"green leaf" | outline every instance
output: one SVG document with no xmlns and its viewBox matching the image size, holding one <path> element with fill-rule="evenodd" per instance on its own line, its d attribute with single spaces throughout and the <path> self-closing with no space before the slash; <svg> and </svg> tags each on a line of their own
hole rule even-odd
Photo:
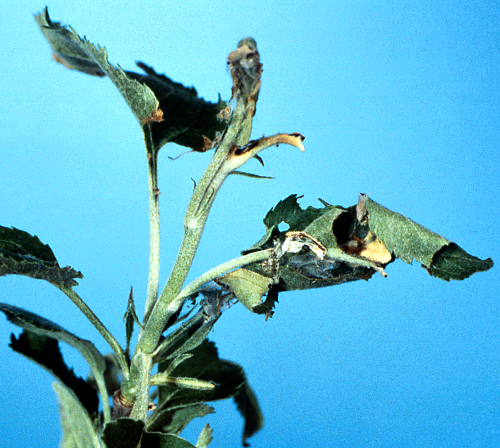
<svg viewBox="0 0 500 448">
<path fill-rule="evenodd" d="M 194 355 L 180 364 L 171 372 L 176 376 L 196 378 L 201 380 L 215 383 L 215 387 L 211 390 L 199 390 L 179 388 L 174 385 L 159 386 L 159 405 L 151 418 L 151 429 L 164 431 L 174 421 L 178 421 L 175 415 L 181 408 L 183 412 L 205 412 L 208 408 L 198 408 L 186 410 L 186 407 L 202 404 L 208 401 L 214 401 L 234 397 L 245 420 L 245 438 L 250 437 L 262 427 L 263 418 L 258 403 L 249 386 L 243 368 L 236 363 L 219 359 L 217 350 L 214 343 L 206 340 L 190 352 Z M 169 364 L 167 360 L 158 367 L 160 372 L 168 370 Z"/>
<path fill-rule="evenodd" d="M 58 398 L 63 434 L 62 440 L 60 446 L 62 448 L 102 448 L 98 436 L 94 428 L 91 420 L 87 412 L 83 407 L 80 402 L 71 390 L 59 382 L 54 382 L 53 387 Z"/>
<path fill-rule="evenodd" d="M 117 67 L 109 63 L 106 49 L 103 47 L 97 47 L 83 38 L 82 42 L 84 47 L 98 64 L 104 73 L 108 76 L 118 89 L 141 125 L 145 124 L 152 121 L 162 121 L 163 112 L 159 108 L 159 102 L 154 93 L 148 86 L 133 79 L 126 74 L 119 66 Z"/>
<path fill-rule="evenodd" d="M 145 423 L 144 422 L 128 418 L 120 418 L 105 425 L 102 436 L 102 440 L 107 448 L 134 448 L 138 447 L 144 432 Z"/>
<path fill-rule="evenodd" d="M 52 21 L 49 17 L 47 7 L 43 12 L 36 15 L 35 18 L 43 33 L 54 51 L 54 58 L 68 68 L 99 76 L 108 75 L 119 90 L 142 126 L 149 122 L 154 145 L 159 148 L 169 141 L 189 147 L 196 151 L 205 151 L 211 148 L 227 125 L 226 121 L 218 118 L 220 113 L 227 105 L 223 102 L 212 103 L 199 98 L 195 89 L 186 87 L 156 72 L 150 67 L 141 62 L 137 64 L 146 74 L 139 74 L 123 70 L 109 63 L 106 48 L 96 47 L 85 39 L 80 38 L 74 30 Z"/>
<path fill-rule="evenodd" d="M 462 280 L 477 272 L 488 270 L 493 266 L 493 262 L 490 258 L 483 260 L 469 254 L 457 245 L 437 234 L 401 215 L 391 211 L 367 197 L 362 197 L 368 216 L 368 225 L 371 231 L 377 235 L 378 239 L 384 243 L 389 251 L 407 263 L 411 264 L 413 259 L 419 261 L 428 270 L 429 274 L 445 280 Z"/>
<path fill-rule="evenodd" d="M 149 448 L 196 448 L 190 442 L 175 435 L 169 434 L 158 433 L 154 433 L 146 432 L 143 437 L 142 446 Z"/>
<path fill-rule="evenodd" d="M 164 409 L 157 412 L 148 420 L 148 429 L 155 428 L 163 432 L 175 434 L 180 434 L 184 429 L 194 418 L 203 417 L 214 412 L 214 408 L 204 403 L 200 403 L 196 404 Z"/>
<path fill-rule="evenodd" d="M 0 276 L 11 275 L 22 275 L 37 279 L 42 279 L 56 285 L 60 285 L 69 288 L 78 285 L 74 278 L 84 278 L 80 272 L 68 267 L 61 268 L 49 246 L 42 243 L 37 236 L 33 236 L 26 232 L 15 228 L 9 228 L 0 226 Z"/>
<path fill-rule="evenodd" d="M 452 243 L 441 251 L 437 253 L 433 260 L 432 265 L 428 270 L 431 275 L 444 280 L 462 280 L 467 278 L 474 273 L 488 270 L 493 266 L 493 262 L 490 258 L 483 260 L 469 254 L 454 243 Z"/>
<path fill-rule="evenodd" d="M 161 119 L 161 113 L 159 109 L 159 103 L 151 89 L 133 79 L 129 78 L 121 68 L 113 66 L 109 63 L 106 48 L 96 47 L 85 39 L 80 38 L 74 30 L 62 26 L 57 22 L 52 22 L 49 16 L 47 7 L 43 12 L 35 15 L 37 23 L 54 51 L 55 59 L 69 68 L 100 76 L 107 75 L 117 87 L 141 125 L 151 121 L 157 121 Z"/>
<path fill-rule="evenodd" d="M 74 371 L 68 367 L 64 361 L 59 347 L 59 343 L 56 339 L 46 336 L 34 333 L 24 329 L 17 339 L 12 333 L 10 346 L 14 351 L 23 355 L 38 364 L 49 372 L 74 393 L 90 416 L 97 414 L 99 402 L 96 391 L 90 383 L 75 375 Z"/>
<path fill-rule="evenodd" d="M 107 448 L 135 448 L 139 446 L 146 448 L 195 448 L 191 443 L 175 435 L 144 431 L 144 422 L 135 420 L 128 418 L 121 418 L 113 422 L 107 424 L 104 429 L 102 439 Z"/>
<path fill-rule="evenodd" d="M 82 339 L 66 330 L 60 326 L 38 315 L 17 307 L 4 303 L 0 303 L 0 311 L 4 312 L 10 322 L 32 333 L 65 342 L 80 352 L 87 362 L 101 390 L 105 393 L 105 388 L 103 374 L 106 367 L 105 359 L 90 341 Z"/>
</svg>

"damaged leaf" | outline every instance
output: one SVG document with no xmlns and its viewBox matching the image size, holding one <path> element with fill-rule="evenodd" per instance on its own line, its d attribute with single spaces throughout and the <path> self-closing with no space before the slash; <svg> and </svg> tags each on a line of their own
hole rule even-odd
<svg viewBox="0 0 500 448">
<path fill-rule="evenodd" d="M 231 290 L 242 304 L 249 309 L 252 309 L 256 306 L 260 305 L 262 296 L 268 292 L 270 287 L 273 283 L 273 279 L 244 268 L 241 268 L 216 279 L 216 283 Z"/>
<path fill-rule="evenodd" d="M 323 207 L 302 209 L 297 202 L 297 195 L 291 195 L 269 211 L 264 220 L 266 232 L 263 238 L 243 253 L 274 247 L 274 254 L 265 263 L 254 263 L 217 279 L 217 283 L 230 289 L 241 302 L 252 311 L 270 316 L 279 292 L 291 290 L 325 287 L 361 279 L 368 280 L 376 271 L 386 277 L 384 268 L 397 257 L 408 263 L 415 259 L 421 262 L 431 275 L 447 280 L 466 278 L 476 272 L 487 270 L 493 266 L 491 259 L 481 260 L 466 253 L 454 243 L 400 215 L 391 211 L 362 195 L 357 205 L 347 208 L 331 205 L 323 201 Z M 279 230 L 283 223 L 288 224 L 288 229 Z M 267 291 L 267 297 L 262 300 Z"/>
<path fill-rule="evenodd" d="M 437 234 L 403 216 L 384 207 L 362 194 L 359 199 L 366 209 L 369 229 L 386 245 L 388 250 L 406 263 L 411 264 L 413 259 L 419 261 L 426 268 L 430 275 L 446 280 L 462 280 L 477 272 L 485 271 L 493 267 L 493 262 L 490 258 L 483 260 L 469 254 L 457 245 Z"/>
<path fill-rule="evenodd" d="M 68 267 L 61 268 L 49 246 L 42 243 L 37 236 L 33 236 L 26 232 L 15 228 L 9 228 L 0 226 L 0 276 L 9 275 L 22 275 L 36 279 L 43 279 L 53 284 L 70 288 L 79 284 L 73 279 L 77 278 L 81 279 L 84 276 L 80 272 Z"/>
<path fill-rule="evenodd" d="M 155 148 L 159 148 L 169 141 L 191 148 L 196 151 L 204 151 L 211 148 L 227 125 L 227 121 L 218 117 L 220 112 L 227 106 L 224 102 L 212 103 L 199 98 L 195 89 L 186 87 L 156 72 L 150 67 L 141 62 L 137 64 L 146 74 L 140 74 L 123 70 L 109 63 L 106 48 L 96 47 L 85 39 L 80 38 L 74 30 L 50 19 L 47 8 L 43 12 L 36 15 L 35 18 L 42 32 L 54 51 L 54 59 L 71 69 L 98 76 L 108 75 L 120 92 L 142 126 L 149 123 Z"/>
</svg>

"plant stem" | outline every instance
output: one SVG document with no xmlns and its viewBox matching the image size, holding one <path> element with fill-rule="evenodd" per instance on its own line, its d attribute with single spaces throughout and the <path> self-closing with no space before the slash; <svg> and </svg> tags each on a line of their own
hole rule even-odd
<svg viewBox="0 0 500 448">
<path fill-rule="evenodd" d="M 158 296 L 160 264 L 160 228 L 159 205 L 159 194 L 157 169 L 158 151 L 153 142 L 150 123 L 143 128 L 148 162 L 148 181 L 149 203 L 150 237 L 150 246 L 149 269 L 146 304 L 145 309 L 144 323 L 147 321 L 153 308 Z"/>
<path fill-rule="evenodd" d="M 121 346 L 114 337 L 100 320 L 88 306 L 72 288 L 66 288 L 60 285 L 54 284 L 57 287 L 73 301 L 73 302 L 87 318 L 102 336 L 106 341 L 114 353 L 120 366 L 125 380 L 129 375 L 129 369 L 126 356 Z"/>
</svg>

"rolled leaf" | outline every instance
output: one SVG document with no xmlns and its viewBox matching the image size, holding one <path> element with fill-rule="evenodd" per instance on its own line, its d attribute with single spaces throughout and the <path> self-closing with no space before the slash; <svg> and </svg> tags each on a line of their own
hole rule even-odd
<svg viewBox="0 0 500 448">
<path fill-rule="evenodd" d="M 361 279 L 367 280 L 377 271 L 386 276 L 384 267 L 398 257 L 410 264 L 413 259 L 420 261 L 431 275 L 447 280 L 466 278 L 476 272 L 487 270 L 493 266 L 491 259 L 481 260 L 469 254 L 452 242 L 399 214 L 391 211 L 361 194 L 358 205 L 347 208 L 331 205 L 323 201 L 323 207 L 302 209 L 298 204 L 296 195 L 291 195 L 271 209 L 264 219 L 266 230 L 264 237 L 243 253 L 275 247 L 273 255 L 265 263 L 255 263 L 215 279 L 218 284 L 230 289 L 241 302 L 252 311 L 270 316 L 279 292 L 291 290 L 324 287 Z M 285 230 L 278 229 L 284 223 L 290 227 Z M 267 292 L 266 300 L 261 300 Z"/>
<path fill-rule="evenodd" d="M 362 196 L 359 200 L 363 202 L 367 212 L 368 226 L 373 233 L 377 235 L 378 239 L 383 242 L 389 251 L 405 262 L 411 264 L 413 259 L 421 262 L 430 275 L 446 280 L 462 280 L 477 272 L 485 271 L 493 267 L 493 262 L 490 258 L 483 260 L 471 255 L 454 243 L 403 216 L 384 207 L 367 197 Z"/>
</svg>

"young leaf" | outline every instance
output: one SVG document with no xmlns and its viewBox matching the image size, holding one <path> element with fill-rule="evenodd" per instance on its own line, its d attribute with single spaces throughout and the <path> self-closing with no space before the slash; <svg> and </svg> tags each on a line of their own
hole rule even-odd
<svg viewBox="0 0 500 448">
<path fill-rule="evenodd" d="M 59 404 L 63 435 L 60 448 L 102 448 L 92 422 L 87 412 L 82 406 L 80 402 L 71 390 L 59 382 L 54 382 L 53 387 L 58 399 Z"/>
<path fill-rule="evenodd" d="M 88 413 L 91 416 L 97 413 L 99 403 L 96 391 L 90 383 L 75 375 L 74 371 L 68 367 L 64 361 L 59 347 L 59 343 L 56 339 L 46 336 L 34 333 L 24 329 L 17 338 L 12 333 L 10 346 L 14 351 L 23 355 L 38 364 L 49 372 L 74 393 Z"/>
<path fill-rule="evenodd" d="M 140 323 L 136 313 L 135 308 L 133 297 L 133 289 L 132 286 L 129 295 L 127 308 L 124 317 L 125 324 L 126 330 L 126 348 L 125 352 L 128 359 L 129 358 L 130 346 L 132 336 L 133 332 L 134 324 L 135 323 L 140 326 Z"/>
<path fill-rule="evenodd" d="M 15 228 L 9 228 L 0 226 L 0 276 L 9 275 L 22 275 L 37 279 L 42 279 L 56 285 L 59 285 L 70 288 L 79 284 L 73 279 L 78 278 L 80 279 L 84 277 L 80 272 L 68 267 L 61 268 L 49 246 L 42 243 L 37 236 L 33 236 L 26 232 Z"/>
<path fill-rule="evenodd" d="M 227 125 L 226 121 L 218 118 L 219 114 L 226 106 L 225 102 L 212 103 L 199 98 L 195 89 L 186 87 L 161 74 L 157 74 L 152 68 L 141 62 L 137 64 L 147 74 L 139 74 L 123 70 L 110 64 L 105 49 L 93 45 L 85 39 L 80 38 L 75 31 L 51 20 L 46 7 L 43 12 L 36 15 L 35 18 L 43 33 L 54 51 L 54 59 L 69 68 L 93 75 L 102 76 L 108 75 L 120 91 L 142 126 L 150 122 L 154 147 L 159 148 L 169 141 L 203 152 L 209 149 Z"/>
</svg>

